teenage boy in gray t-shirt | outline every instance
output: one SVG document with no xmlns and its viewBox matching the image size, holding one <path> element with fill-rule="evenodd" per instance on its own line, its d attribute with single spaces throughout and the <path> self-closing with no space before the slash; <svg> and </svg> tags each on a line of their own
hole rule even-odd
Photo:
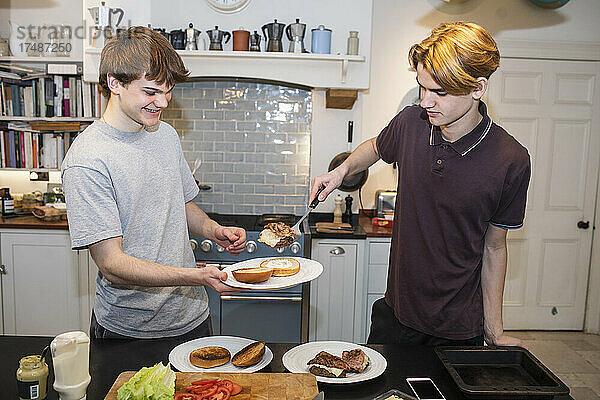
<svg viewBox="0 0 600 400">
<path fill-rule="evenodd" d="M 237 291 L 224 284 L 227 274 L 214 267 L 196 268 L 188 232 L 213 240 L 232 254 L 239 254 L 245 248 L 246 234 L 242 228 L 221 226 L 211 219 L 192 201 L 198 193 L 198 188 L 183 155 L 177 133 L 171 126 L 159 120 L 161 110 L 167 107 L 174 84 L 186 80 L 188 73 L 180 57 L 163 36 L 146 27 L 134 27 L 107 42 L 101 54 L 99 84 L 109 103 L 103 115 L 76 138 L 62 164 L 62 181 L 66 199 L 72 247 L 76 249 L 88 247 L 99 269 L 90 336 L 98 338 L 152 338 L 181 336 L 187 338 L 210 335 L 211 331 L 207 295 L 203 285 L 225 294 Z"/>
</svg>

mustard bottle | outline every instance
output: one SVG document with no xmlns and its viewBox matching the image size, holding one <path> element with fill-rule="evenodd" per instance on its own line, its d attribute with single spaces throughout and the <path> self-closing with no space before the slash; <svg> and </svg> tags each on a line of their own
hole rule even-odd
<svg viewBox="0 0 600 400">
<path fill-rule="evenodd" d="M 47 393 L 47 380 L 49 372 L 48 366 L 45 361 L 40 355 L 31 355 L 22 358 L 19 362 L 19 367 L 16 373 L 19 400 L 41 400 L 46 399 Z"/>
</svg>

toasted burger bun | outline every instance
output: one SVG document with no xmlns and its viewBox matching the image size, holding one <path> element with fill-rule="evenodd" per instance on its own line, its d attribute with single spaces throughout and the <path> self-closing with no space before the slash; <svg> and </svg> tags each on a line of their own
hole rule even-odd
<svg viewBox="0 0 600 400">
<path fill-rule="evenodd" d="M 290 276 L 298 273 L 300 269 L 300 265 L 299 261 L 293 258 L 287 257 L 280 257 L 264 260 L 260 265 L 261 267 L 272 268 L 273 270 L 273 276 L 278 277 Z"/>
<path fill-rule="evenodd" d="M 230 360 L 231 356 L 230 352 L 226 348 L 215 346 L 207 346 L 192 351 L 189 356 L 190 362 L 195 366 L 202 368 L 211 368 L 225 364 Z"/>
<path fill-rule="evenodd" d="M 239 367 L 246 367 L 254 365 L 258 363 L 263 358 L 265 351 L 265 342 L 260 341 L 252 343 L 245 347 L 234 355 L 232 359 L 232 364 Z"/>
<path fill-rule="evenodd" d="M 257 267 L 251 268 L 243 268 L 232 271 L 233 276 L 237 281 L 245 283 L 255 283 L 262 282 L 268 280 L 272 276 L 273 272 L 273 268 Z"/>
</svg>

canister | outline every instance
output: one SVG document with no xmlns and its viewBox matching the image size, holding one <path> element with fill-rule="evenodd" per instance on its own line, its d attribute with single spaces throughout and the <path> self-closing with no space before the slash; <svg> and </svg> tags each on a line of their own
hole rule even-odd
<svg viewBox="0 0 600 400">
<path fill-rule="evenodd" d="M 332 33 L 331 29 L 324 28 L 324 25 L 319 25 L 318 27 L 311 30 L 312 35 L 311 42 L 311 49 L 312 53 L 323 54 L 331 54 L 331 37 Z"/>
<path fill-rule="evenodd" d="M 358 31 L 351 31 L 350 30 L 349 35 L 347 42 L 347 55 L 358 55 L 359 51 L 359 44 Z"/>
</svg>

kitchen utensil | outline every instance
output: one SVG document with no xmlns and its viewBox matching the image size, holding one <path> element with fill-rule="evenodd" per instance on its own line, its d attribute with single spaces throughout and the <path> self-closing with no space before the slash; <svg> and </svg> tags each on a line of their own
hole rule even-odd
<svg viewBox="0 0 600 400">
<path fill-rule="evenodd" d="M 251 51 L 255 51 L 259 52 L 261 51 L 260 46 L 261 38 L 260 34 L 256 33 L 258 32 L 256 31 L 253 32 L 255 33 L 250 35 L 250 46 L 249 50 Z"/>
<path fill-rule="evenodd" d="M 282 42 L 281 40 L 283 35 L 285 24 L 276 22 L 278 21 L 275 18 L 273 23 L 269 23 L 262 26 L 262 31 L 264 36 L 267 43 L 266 51 L 273 52 L 282 52 L 283 50 Z"/>
<path fill-rule="evenodd" d="M 197 42 L 201 32 L 193 27 L 193 23 L 190 22 L 187 29 L 186 30 L 186 35 L 185 50 L 198 50 L 198 44 Z"/>
<path fill-rule="evenodd" d="M 467 398 L 486 399 L 510 398 L 549 399 L 559 395 L 565 395 L 569 393 L 569 388 L 533 355 L 528 350 L 518 347 L 439 347 L 434 350 L 458 387 Z"/>
<path fill-rule="evenodd" d="M 354 383 L 373 379 L 384 373 L 387 366 L 387 360 L 378 352 L 370 348 L 353 343 L 337 341 L 317 341 L 301 344 L 287 351 L 282 358 L 282 363 L 288 371 L 295 373 L 303 373 L 308 372 L 307 362 L 311 360 L 317 354 L 321 351 L 325 351 L 333 355 L 342 356 L 342 352 L 354 349 L 360 349 L 371 359 L 371 365 L 366 368 L 363 373 L 347 373 L 346 378 L 329 378 L 320 376 L 316 376 L 316 380 L 319 382 L 339 384 Z"/>
<path fill-rule="evenodd" d="M 324 392 L 320 392 L 311 400 L 324 400 Z"/>
<path fill-rule="evenodd" d="M 297 53 L 301 53 L 306 52 L 303 41 L 304 39 L 306 28 L 306 24 L 299 23 L 299 19 L 296 19 L 296 23 L 290 24 L 286 27 L 285 31 L 288 38 L 290 42 L 289 52 Z"/>
<path fill-rule="evenodd" d="M 368 177 L 368 169 L 366 169 L 353 175 L 347 176 L 343 179 L 342 183 L 338 189 L 347 192 L 351 192 L 360 189 L 366 181 Z M 348 151 L 336 155 L 329 164 L 328 171 L 331 171 L 336 168 L 344 162 L 352 152 L 353 125 L 353 121 L 348 121 Z"/>
<path fill-rule="evenodd" d="M 171 43 L 174 49 L 181 50 L 185 49 L 185 44 L 186 34 L 184 30 L 180 29 L 175 29 L 177 30 L 171 30 L 169 34 Z"/>
<path fill-rule="evenodd" d="M 210 40 L 209 50 L 216 50 L 223 51 L 222 41 L 224 37 L 226 44 L 231 38 L 231 33 L 224 31 L 219 30 L 217 25 L 213 30 L 208 30 L 206 32 Z"/>
<path fill-rule="evenodd" d="M 191 386 L 191 382 L 210 379 L 227 379 L 242 386 L 243 392 L 236 396 L 242 399 L 311 399 L 319 392 L 314 375 L 307 373 L 303 374 L 281 373 L 221 373 L 215 372 L 211 369 L 204 372 L 176 372 L 175 393 L 184 392 L 186 387 Z M 126 371 L 119 375 L 106 396 L 103 400 L 117 400 L 117 390 L 134 375 L 136 371 Z M 232 400 L 236 399 L 236 397 L 231 397 Z"/>
<path fill-rule="evenodd" d="M 119 8 L 113 8 L 106 6 L 106 2 L 102 1 L 100 6 L 89 7 L 88 10 L 93 20 L 93 26 L 94 30 L 91 36 L 91 46 L 100 48 L 104 46 L 106 40 L 114 35 L 117 27 L 123 19 L 124 13 L 123 9 Z M 114 15 L 118 15 L 116 22 L 115 20 Z"/>
<path fill-rule="evenodd" d="M 317 193 L 314 199 L 310 204 L 306 212 L 292 227 L 292 229 L 295 233 L 295 237 L 299 237 L 301 235 L 300 230 L 300 225 L 302 222 L 319 203 L 320 202 L 319 198 L 319 194 L 321 193 L 324 188 L 324 186 L 322 186 L 317 192 Z"/>
<path fill-rule="evenodd" d="M 327 29 L 324 25 L 319 25 L 318 27 L 311 30 L 312 33 L 311 48 L 312 53 L 323 54 L 330 54 L 331 50 L 331 37 L 332 33 L 331 29 Z"/>
<path fill-rule="evenodd" d="M 266 281 L 258 283 L 245 283 L 235 280 L 233 276 L 232 271 L 237 269 L 255 267 L 264 261 L 273 257 L 265 257 L 261 258 L 255 258 L 243 261 L 228 266 L 221 270 L 228 274 L 227 280 L 224 283 L 229 286 L 242 289 L 263 291 L 264 290 L 273 290 L 289 288 L 311 281 L 319 277 L 323 271 L 323 266 L 319 261 L 301 257 L 291 257 L 300 262 L 300 271 L 293 275 L 282 277 L 271 277 Z"/>
<path fill-rule="evenodd" d="M 240 28 L 240 29 L 233 31 L 233 51 L 249 51 L 249 42 L 250 32 Z"/>
<path fill-rule="evenodd" d="M 194 350 L 202 347 L 211 346 L 218 346 L 223 347 L 229 350 L 232 356 L 246 346 L 256 341 L 255 340 L 241 337 L 231 336 L 209 336 L 191 340 L 178 345 L 172 349 L 169 355 L 169 362 L 180 371 L 185 372 L 194 372 L 203 371 L 205 370 L 190 363 L 189 358 L 189 354 Z M 211 368 L 211 372 L 224 373 L 230 373 L 245 372 L 249 373 L 258 371 L 267 366 L 273 360 L 273 352 L 266 346 L 264 355 L 261 361 L 254 365 L 249 367 L 238 367 L 229 362 L 220 366 Z"/>
<path fill-rule="evenodd" d="M 201 165 L 201 160 L 200 158 L 196 158 L 194 163 L 194 167 L 192 171 L 192 175 L 194 176 L 196 172 Z"/>
</svg>

